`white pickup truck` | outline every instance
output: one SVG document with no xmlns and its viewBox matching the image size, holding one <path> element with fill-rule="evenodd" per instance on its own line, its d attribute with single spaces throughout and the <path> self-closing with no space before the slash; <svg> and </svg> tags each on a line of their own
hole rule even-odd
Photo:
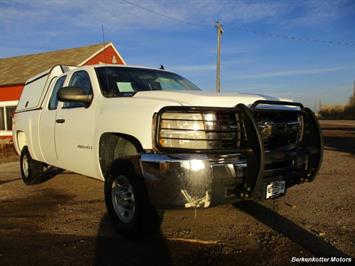
<svg viewBox="0 0 355 266">
<path fill-rule="evenodd" d="M 271 199 L 285 194 L 286 189 L 294 185 L 313 180 L 322 162 L 323 144 L 319 125 L 311 110 L 289 100 L 251 94 L 220 94 L 203 92 L 188 80 L 170 71 L 137 67 L 106 65 L 71 67 L 59 65 L 27 81 L 13 120 L 13 136 L 15 148 L 21 156 L 20 166 L 23 180 L 27 185 L 37 183 L 49 165 L 105 181 L 105 200 L 108 211 L 118 230 L 123 233 L 134 234 L 150 227 L 156 222 L 153 210 L 174 207 L 206 207 L 233 200 L 258 199 Z"/>
</svg>

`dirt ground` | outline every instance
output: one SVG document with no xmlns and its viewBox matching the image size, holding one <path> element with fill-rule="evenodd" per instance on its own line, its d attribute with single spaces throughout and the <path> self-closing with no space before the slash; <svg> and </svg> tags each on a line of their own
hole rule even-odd
<svg viewBox="0 0 355 266">
<path fill-rule="evenodd" d="M 197 211 L 196 216 L 193 210 L 174 210 L 165 212 L 161 232 L 141 240 L 128 240 L 118 235 L 114 230 L 106 214 L 103 198 L 103 183 L 82 176 L 65 172 L 41 184 L 33 186 L 25 186 L 20 179 L 18 162 L 8 162 L 0 165 L 0 265 L 207 265 L 284 265 L 291 264 L 292 257 L 351 257 L 354 263 L 355 251 L 355 185 L 355 122 L 339 121 L 322 122 L 326 149 L 323 164 L 317 179 L 313 182 L 290 188 L 285 197 L 261 203 L 255 202 L 246 202 L 233 205 L 225 205 Z"/>
</svg>

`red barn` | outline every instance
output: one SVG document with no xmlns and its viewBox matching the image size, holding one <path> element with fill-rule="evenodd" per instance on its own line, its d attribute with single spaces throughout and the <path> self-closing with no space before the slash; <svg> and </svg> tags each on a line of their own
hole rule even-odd
<svg viewBox="0 0 355 266">
<path fill-rule="evenodd" d="M 12 123 L 11 119 L 11 115 L 15 109 L 23 89 L 26 80 L 58 64 L 67 65 L 78 66 L 105 63 L 112 64 L 124 64 L 126 63 L 112 43 L 99 44 L 76 48 L 67 49 L 27 55 L 8 58 L 0 58 L 0 138 L 11 138 Z"/>
</svg>

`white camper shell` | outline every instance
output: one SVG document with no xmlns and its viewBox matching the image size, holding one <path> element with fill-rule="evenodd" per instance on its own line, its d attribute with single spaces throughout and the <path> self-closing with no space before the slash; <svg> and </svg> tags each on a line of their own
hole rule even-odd
<svg viewBox="0 0 355 266">
<path fill-rule="evenodd" d="M 24 88 L 22 92 L 20 100 L 16 109 L 16 112 L 20 112 L 33 110 L 37 109 L 41 107 L 50 86 L 54 82 L 55 78 L 64 73 L 70 70 L 76 68 L 72 66 L 57 65 L 52 68 L 45 71 L 33 77 L 26 81 Z"/>
</svg>

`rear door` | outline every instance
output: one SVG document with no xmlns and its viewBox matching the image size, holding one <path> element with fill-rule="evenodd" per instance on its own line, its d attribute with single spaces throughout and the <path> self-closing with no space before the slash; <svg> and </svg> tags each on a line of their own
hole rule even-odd
<svg viewBox="0 0 355 266">
<path fill-rule="evenodd" d="M 41 112 L 39 124 L 40 142 L 41 151 L 45 162 L 51 165 L 58 166 L 58 158 L 56 149 L 55 134 L 55 128 L 56 124 L 55 122 L 57 114 L 57 110 L 59 105 L 58 103 L 57 94 L 58 90 L 63 86 L 67 76 L 62 76 L 55 81 L 53 89 L 50 87 L 51 95 L 48 104 L 44 105 L 44 110 Z"/>
</svg>

